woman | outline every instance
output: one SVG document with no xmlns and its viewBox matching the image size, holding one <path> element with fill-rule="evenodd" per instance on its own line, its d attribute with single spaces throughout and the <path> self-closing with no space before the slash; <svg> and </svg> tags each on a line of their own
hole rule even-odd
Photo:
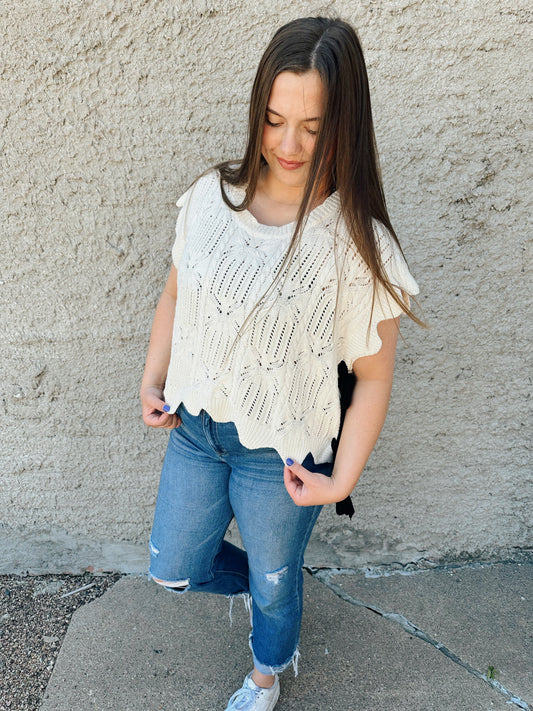
<svg viewBox="0 0 533 711">
<path fill-rule="evenodd" d="M 251 95 L 248 142 L 244 159 L 220 164 L 200 177 L 180 199 L 171 272 L 156 311 L 141 391 L 144 423 L 171 429 L 160 485 L 150 543 L 152 579 L 173 591 L 209 591 L 251 599 L 253 669 L 226 709 L 273 710 L 279 696 L 279 673 L 292 663 L 296 673 L 302 606 L 302 567 L 304 551 L 323 504 L 345 502 L 361 473 L 383 426 L 390 394 L 400 313 L 420 322 L 410 309 L 408 295 L 417 293 L 388 217 L 378 170 L 366 68 L 355 31 L 343 21 L 316 17 L 292 21 L 277 31 L 261 60 Z M 339 394 L 338 368 L 346 367 L 341 390 L 353 371 L 356 383 L 343 411 Z M 246 551 L 223 540 L 233 515 L 236 519 Z"/>
</svg>

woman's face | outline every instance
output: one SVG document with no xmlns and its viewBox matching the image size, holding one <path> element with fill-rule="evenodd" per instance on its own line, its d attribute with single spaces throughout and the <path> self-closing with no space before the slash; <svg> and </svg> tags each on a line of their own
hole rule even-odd
<svg viewBox="0 0 533 711">
<path fill-rule="evenodd" d="M 311 160 L 315 146 L 317 133 L 323 109 L 323 88 L 321 78 L 316 70 L 311 70 L 302 74 L 286 71 L 279 74 L 274 81 L 268 103 L 262 139 L 262 154 L 268 165 L 267 182 L 272 186 L 294 195 L 302 191 L 307 179 Z"/>
</svg>

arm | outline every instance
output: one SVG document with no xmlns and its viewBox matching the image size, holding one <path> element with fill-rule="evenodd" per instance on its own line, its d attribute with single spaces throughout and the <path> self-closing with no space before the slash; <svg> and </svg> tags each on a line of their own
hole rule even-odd
<svg viewBox="0 0 533 711">
<path fill-rule="evenodd" d="M 170 358 L 172 335 L 177 293 L 177 275 L 175 266 L 173 264 L 155 313 L 140 394 L 142 406 L 143 420 L 148 426 L 155 427 L 173 428 L 179 426 L 180 422 L 179 417 L 175 414 L 169 414 L 163 410 L 165 404 L 163 392 Z"/>
<path fill-rule="evenodd" d="M 353 370 L 357 379 L 352 402 L 346 413 L 332 476 L 328 477 L 321 474 L 309 472 L 297 463 L 285 467 L 285 483 L 290 496 L 296 504 L 305 506 L 332 503 L 342 500 L 351 493 L 363 470 L 381 431 L 386 417 L 392 385 L 395 355 L 399 323 L 399 318 L 383 320 L 378 325 L 378 333 L 382 340 L 382 346 L 378 354 L 359 358 L 353 364 Z"/>
</svg>

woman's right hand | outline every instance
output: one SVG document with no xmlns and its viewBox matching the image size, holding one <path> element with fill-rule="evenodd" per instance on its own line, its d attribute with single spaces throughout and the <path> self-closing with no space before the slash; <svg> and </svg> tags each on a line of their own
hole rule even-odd
<svg viewBox="0 0 533 711">
<path fill-rule="evenodd" d="M 141 397 L 143 420 L 145 424 L 151 427 L 172 429 L 177 427 L 181 424 L 181 420 L 176 413 L 170 414 L 164 410 L 165 405 L 168 408 L 165 402 L 164 397 L 163 390 L 156 386 L 147 386 L 141 388 L 140 398 Z"/>
</svg>

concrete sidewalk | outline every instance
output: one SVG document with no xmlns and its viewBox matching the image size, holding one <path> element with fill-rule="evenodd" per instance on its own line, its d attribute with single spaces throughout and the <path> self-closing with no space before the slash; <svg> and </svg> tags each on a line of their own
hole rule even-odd
<svg viewBox="0 0 533 711">
<path fill-rule="evenodd" d="M 282 676 L 282 694 L 275 711 L 287 711 L 474 711 L 530 709 L 533 700 L 532 595 L 533 563 L 495 563 L 368 578 L 361 572 L 323 570 L 305 574 L 305 601 L 298 678 L 288 669 Z M 221 596 L 194 594 L 174 595 L 141 576 L 127 576 L 98 599 L 74 613 L 40 711 L 222 711 L 250 668 L 250 655 L 247 642 L 250 624 L 242 599 L 235 599 L 230 626 L 228 600 Z"/>
</svg>

